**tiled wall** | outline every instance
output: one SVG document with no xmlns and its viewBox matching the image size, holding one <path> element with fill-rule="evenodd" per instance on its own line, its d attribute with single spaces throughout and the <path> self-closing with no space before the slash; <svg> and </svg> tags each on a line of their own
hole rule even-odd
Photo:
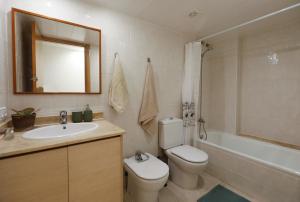
<svg viewBox="0 0 300 202">
<path fill-rule="evenodd" d="M 8 89 L 7 84 L 7 71 L 6 64 L 7 60 L 6 58 L 6 54 L 5 50 L 6 50 L 7 41 L 5 37 L 5 28 L 4 30 L 5 24 L 5 15 L 3 2 L 0 1 L 0 23 L 1 27 L 0 32 L 0 107 L 7 107 L 7 97 L 8 99 L 7 93 Z"/>
<path fill-rule="evenodd" d="M 215 48 L 205 56 L 203 70 L 203 116 L 206 120 L 208 128 L 232 133 L 236 133 L 254 136 L 274 141 L 300 146 L 300 137 L 299 133 L 300 127 L 300 95 L 300 71 L 299 67 L 300 61 L 300 24 L 299 17 L 294 19 L 287 15 L 281 14 L 286 18 L 276 17 L 277 21 L 270 21 L 269 23 L 261 22 L 257 25 L 252 25 L 233 33 L 228 33 L 207 41 Z M 268 57 L 276 53 L 279 60 L 277 64 L 272 64 Z"/>
<path fill-rule="evenodd" d="M 220 40 L 208 41 L 213 47 L 213 51 L 207 52 L 203 59 L 203 78 L 202 111 L 202 117 L 205 119 L 207 128 L 223 131 L 235 134 L 237 129 L 237 93 L 238 71 L 238 50 L 239 44 L 238 40 L 235 36 L 231 36 L 225 39 L 221 38 Z"/>
<path fill-rule="evenodd" d="M 10 81 L 9 91 L 10 93 L 9 99 L 10 107 L 19 108 L 30 106 L 42 108 L 40 114 L 57 114 L 59 110 L 76 108 L 81 109 L 85 104 L 89 103 L 94 110 L 99 110 L 104 111 L 105 118 L 122 127 L 127 131 L 124 140 L 124 148 L 126 156 L 133 154 L 138 149 L 156 154 L 158 151 L 158 141 L 157 134 L 154 136 L 147 136 L 137 124 L 137 119 L 139 111 L 143 87 L 146 68 L 146 58 L 150 57 L 153 64 L 156 81 L 156 86 L 159 102 L 160 113 L 159 118 L 170 116 L 180 116 L 181 76 L 184 59 L 184 43 L 190 40 L 185 36 L 162 27 L 100 7 L 83 4 L 77 1 L 51 0 L 51 7 L 46 6 L 48 1 L 20 0 L 7 1 L 6 11 L 8 21 L 10 20 L 8 13 L 12 7 L 15 7 L 74 22 L 91 26 L 102 28 L 102 73 L 103 95 L 78 96 L 74 95 L 29 96 L 15 95 L 11 94 L 12 90 L 12 82 Z M 107 99 L 109 83 L 112 75 L 112 64 L 115 51 L 119 53 L 128 85 L 130 98 L 127 110 L 122 114 L 115 113 L 108 105 Z M 5 67 L 11 70 L 11 63 Z M 10 54 L 10 47 L 8 51 Z"/>
<path fill-rule="evenodd" d="M 299 17 L 295 20 L 291 19 L 288 24 L 282 24 L 263 31 L 258 31 L 242 39 L 241 44 L 241 56 L 240 75 L 241 79 L 240 92 L 240 132 L 244 134 L 250 134 L 277 141 L 300 146 L 300 104 L 300 37 L 300 22 Z M 274 54 L 276 54 L 277 64 L 273 64 L 268 57 Z"/>
</svg>

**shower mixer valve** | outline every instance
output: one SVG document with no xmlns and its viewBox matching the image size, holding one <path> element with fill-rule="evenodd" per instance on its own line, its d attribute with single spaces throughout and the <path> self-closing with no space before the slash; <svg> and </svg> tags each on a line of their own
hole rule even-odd
<svg viewBox="0 0 300 202">
<path fill-rule="evenodd" d="M 201 116 L 198 120 L 199 123 L 205 123 L 205 121 Z"/>
</svg>

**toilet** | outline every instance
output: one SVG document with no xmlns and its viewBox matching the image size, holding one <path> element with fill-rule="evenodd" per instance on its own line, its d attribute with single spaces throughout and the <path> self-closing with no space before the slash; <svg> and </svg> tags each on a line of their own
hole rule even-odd
<svg viewBox="0 0 300 202">
<path fill-rule="evenodd" d="M 170 171 L 170 178 L 172 182 L 185 189 L 193 189 L 197 188 L 200 175 L 202 174 L 208 162 L 208 157 L 207 153 L 196 148 L 188 145 L 184 145 L 183 121 L 180 119 L 171 117 L 159 121 L 159 145 L 164 151 L 168 158 L 168 162 Z"/>
<path fill-rule="evenodd" d="M 149 159 L 145 161 L 141 162 L 136 161 L 135 156 L 128 158 L 124 159 L 124 165 L 125 169 L 128 173 L 127 191 L 131 198 L 133 202 L 158 202 L 158 195 L 159 191 L 163 188 L 167 181 L 169 176 L 169 166 L 154 156 L 148 153 L 146 153 L 149 157 Z"/>
</svg>

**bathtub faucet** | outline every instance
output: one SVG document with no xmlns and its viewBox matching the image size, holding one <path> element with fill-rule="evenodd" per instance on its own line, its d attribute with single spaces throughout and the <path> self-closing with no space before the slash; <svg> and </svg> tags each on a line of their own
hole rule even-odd
<svg viewBox="0 0 300 202">
<path fill-rule="evenodd" d="M 203 123 L 204 125 L 205 121 L 201 116 L 198 120 L 198 121 L 201 125 Z"/>
<path fill-rule="evenodd" d="M 203 140 L 201 139 L 207 140 L 207 133 L 205 127 L 205 121 L 201 116 L 198 120 L 199 125 L 199 129 L 198 134 L 200 139 Z M 201 133 L 201 130 L 203 127 L 204 135 Z"/>
</svg>

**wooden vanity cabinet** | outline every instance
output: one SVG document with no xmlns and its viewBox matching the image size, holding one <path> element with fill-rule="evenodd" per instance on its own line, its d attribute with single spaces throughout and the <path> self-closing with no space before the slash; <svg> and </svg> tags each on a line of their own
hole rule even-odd
<svg viewBox="0 0 300 202">
<path fill-rule="evenodd" d="M 109 139 L 76 145 L 68 147 L 69 167 L 69 202 L 119 202 L 123 201 L 122 155 L 121 138 L 113 138 Z"/>
<path fill-rule="evenodd" d="M 62 148 L 34 153 L 10 158 L 0 159 L 0 202 L 68 202 L 68 171 L 67 152 L 67 148 Z"/>
<path fill-rule="evenodd" d="M 122 137 L 118 136 L 116 137 L 78 144 L 57 149 L 53 149 L 19 156 L 0 159 L 0 202 L 95 202 L 123 202 L 122 153 Z"/>
</svg>

